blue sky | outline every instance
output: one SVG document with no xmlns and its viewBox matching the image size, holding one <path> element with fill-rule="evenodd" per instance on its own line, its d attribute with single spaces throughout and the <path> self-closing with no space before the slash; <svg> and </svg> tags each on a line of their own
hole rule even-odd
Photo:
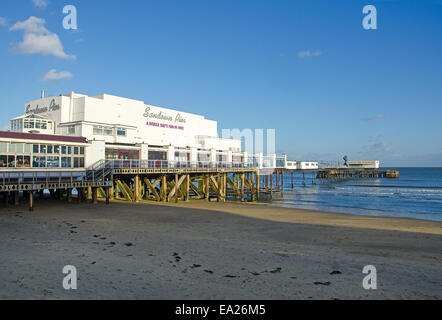
<svg viewBox="0 0 442 320">
<path fill-rule="evenodd" d="M 0 7 L 0 96 L 0 126 L 4 128 L 11 118 L 22 114 L 24 102 L 38 98 L 42 89 L 52 96 L 73 91 L 91 95 L 106 93 L 142 100 L 149 104 L 163 106 L 204 115 L 219 122 L 219 132 L 225 128 L 276 129 L 277 151 L 288 154 L 291 159 L 318 160 L 336 160 L 347 154 L 350 159 L 378 159 L 388 166 L 442 166 L 442 0 L 416 1 L 365 1 L 273 0 L 103 1 L 16 0 L 3 2 Z M 24 29 L 16 25 L 33 16 L 52 41 L 46 45 L 53 47 L 46 52 L 42 43 L 24 44 Z M 376 5 L 378 30 L 362 29 L 362 8 L 368 4 Z M 78 30 L 65 30 L 62 25 L 64 16 L 62 10 L 65 4 L 75 5 L 78 16 Z"/>
</svg>

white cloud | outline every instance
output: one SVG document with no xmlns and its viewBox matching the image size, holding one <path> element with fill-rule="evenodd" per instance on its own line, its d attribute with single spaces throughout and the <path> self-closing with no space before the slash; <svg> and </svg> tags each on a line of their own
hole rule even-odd
<svg viewBox="0 0 442 320">
<path fill-rule="evenodd" d="M 7 22 L 5 18 L 4 17 L 0 17 L 0 26 L 7 26 Z"/>
<path fill-rule="evenodd" d="M 318 50 L 314 51 L 306 50 L 305 51 L 301 51 L 298 53 L 298 57 L 302 58 L 309 57 L 314 57 L 319 56 L 323 53 L 322 52 Z"/>
<path fill-rule="evenodd" d="M 48 4 L 48 0 L 32 0 L 32 1 L 36 7 L 46 7 Z"/>
<path fill-rule="evenodd" d="M 380 120 L 389 119 L 390 117 L 383 114 L 379 114 L 369 117 L 361 118 L 362 121 L 371 121 Z"/>
<path fill-rule="evenodd" d="M 44 26 L 46 20 L 32 16 L 25 21 L 15 23 L 10 29 L 10 31 L 24 30 L 24 36 L 23 41 L 18 44 L 12 51 L 21 54 L 32 54 L 51 55 L 65 59 L 75 59 L 75 55 L 69 55 L 64 52 L 63 46 L 57 34 L 51 32 Z"/>
<path fill-rule="evenodd" d="M 71 73 L 66 71 L 57 72 L 55 69 L 52 69 L 46 73 L 43 78 L 43 81 L 57 81 L 65 79 L 69 79 L 73 77 Z"/>
</svg>

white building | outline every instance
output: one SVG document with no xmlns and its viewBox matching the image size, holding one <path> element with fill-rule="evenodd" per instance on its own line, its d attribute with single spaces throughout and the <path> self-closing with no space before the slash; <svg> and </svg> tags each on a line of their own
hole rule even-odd
<svg viewBox="0 0 442 320">
<path fill-rule="evenodd" d="M 25 115 L 11 120 L 11 131 L 24 133 L 51 134 L 62 136 L 85 137 L 93 147 L 86 149 L 86 167 L 102 159 L 139 160 L 154 160 L 216 162 L 247 162 L 241 150 L 241 140 L 218 138 L 217 122 L 206 119 L 200 115 L 149 105 L 141 101 L 104 94 L 96 96 L 89 96 L 72 92 L 67 94 L 51 97 L 44 97 L 44 91 L 41 98 L 25 104 Z"/>
</svg>

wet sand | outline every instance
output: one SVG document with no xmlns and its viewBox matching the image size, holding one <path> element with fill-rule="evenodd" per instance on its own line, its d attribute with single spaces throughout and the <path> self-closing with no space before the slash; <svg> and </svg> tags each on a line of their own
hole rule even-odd
<svg viewBox="0 0 442 320">
<path fill-rule="evenodd" d="M 353 216 L 241 203 L 207 203 L 202 201 L 174 204 L 112 202 L 108 207 L 102 202 L 96 205 L 68 203 L 60 201 L 36 200 L 36 211 L 29 213 L 25 204 L 0 210 L 0 299 L 442 299 L 442 223 L 415 220 Z M 67 291 L 62 286 L 64 265 L 74 265 L 78 272 L 78 289 Z M 378 290 L 364 290 L 362 285 L 364 265 L 373 265 L 377 268 Z"/>
</svg>

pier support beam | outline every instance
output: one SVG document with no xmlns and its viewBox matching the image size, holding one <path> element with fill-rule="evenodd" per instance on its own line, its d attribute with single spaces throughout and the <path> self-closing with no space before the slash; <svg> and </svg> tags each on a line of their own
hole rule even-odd
<svg viewBox="0 0 442 320">
<path fill-rule="evenodd" d="M 110 203 L 110 198 L 111 188 L 113 187 L 106 187 L 105 190 L 106 201 L 106 205 L 109 205 Z"/>
<path fill-rule="evenodd" d="M 294 186 L 294 172 L 295 171 L 291 170 L 291 187 L 293 190 Z"/>
<path fill-rule="evenodd" d="M 80 204 L 82 200 L 83 190 L 82 188 L 76 188 L 77 190 L 77 204 Z"/>
<path fill-rule="evenodd" d="M 14 200 L 13 198 L 14 202 L 14 206 L 20 205 L 19 204 L 19 191 L 14 191 Z"/>
<path fill-rule="evenodd" d="M 29 211 L 32 211 L 30 212 L 34 211 L 34 194 L 31 190 L 29 193 Z"/>
<path fill-rule="evenodd" d="M 210 176 L 207 174 L 205 177 L 205 192 L 206 200 L 209 201 L 210 201 Z"/>
<path fill-rule="evenodd" d="M 7 191 L 3 193 L 4 207 L 4 208 L 8 208 L 9 202 L 9 191 Z"/>
<path fill-rule="evenodd" d="M 186 176 L 186 192 L 185 201 L 188 202 L 190 201 L 190 176 L 188 173 Z"/>
<path fill-rule="evenodd" d="M 91 187 L 92 198 L 92 202 L 93 204 L 97 204 L 98 202 L 98 188 L 94 187 L 92 189 Z"/>
<path fill-rule="evenodd" d="M 139 180 L 140 180 L 138 175 L 137 174 L 134 178 L 134 202 L 139 202 L 140 194 L 140 184 Z"/>
<path fill-rule="evenodd" d="M 161 197 L 163 202 L 166 202 L 167 200 L 167 182 L 166 175 L 163 175 L 161 179 L 161 187 L 160 185 L 161 191 Z"/>
</svg>

